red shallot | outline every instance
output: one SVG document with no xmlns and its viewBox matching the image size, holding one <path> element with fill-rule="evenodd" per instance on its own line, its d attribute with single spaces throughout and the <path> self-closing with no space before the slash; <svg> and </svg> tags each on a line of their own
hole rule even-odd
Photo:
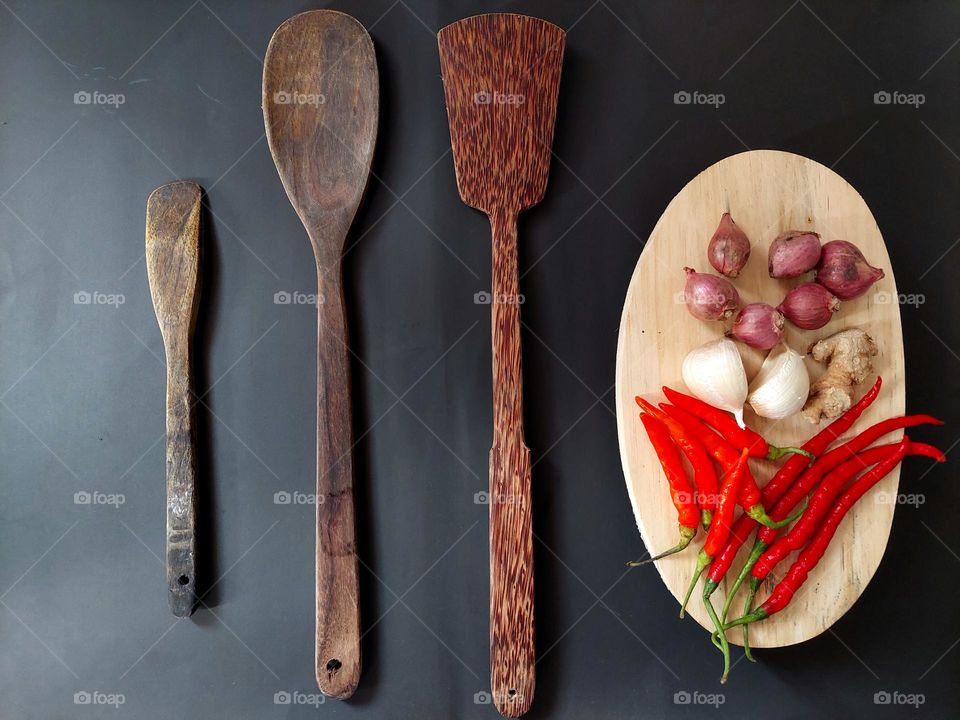
<svg viewBox="0 0 960 720">
<path fill-rule="evenodd" d="M 813 282 L 808 282 L 794 288 L 788 292 L 778 309 L 790 322 L 799 328 L 806 330 L 815 330 L 821 328 L 829 322 L 833 315 L 840 308 L 840 302 L 830 291 L 823 286 Z"/>
<path fill-rule="evenodd" d="M 852 243 L 840 240 L 834 240 L 823 245 L 821 257 L 816 272 L 816 280 L 841 300 L 853 299 L 863 294 L 872 284 L 886 276 L 883 270 L 871 266 L 857 247 Z"/>
<path fill-rule="evenodd" d="M 820 237 L 817 233 L 793 230 L 782 233 L 771 243 L 768 256 L 768 269 L 770 277 L 783 279 L 797 277 L 815 268 L 821 256 L 821 250 Z"/>
<path fill-rule="evenodd" d="M 752 347 L 767 350 L 778 344 L 782 337 L 784 325 L 784 315 L 776 309 L 765 303 L 752 303 L 745 306 L 738 315 L 728 335 Z"/>
<path fill-rule="evenodd" d="M 739 305 L 740 300 L 737 290 L 727 279 L 709 274 L 699 273 L 688 267 L 683 270 L 688 274 L 683 296 L 686 305 L 690 313 L 700 319 L 710 321 L 727 319 L 733 315 Z"/>
<path fill-rule="evenodd" d="M 748 261 L 751 249 L 749 240 L 745 234 L 736 224 L 729 213 L 724 213 L 716 230 L 709 243 L 707 251 L 709 261 L 716 270 L 727 277 L 736 278 Z"/>
</svg>

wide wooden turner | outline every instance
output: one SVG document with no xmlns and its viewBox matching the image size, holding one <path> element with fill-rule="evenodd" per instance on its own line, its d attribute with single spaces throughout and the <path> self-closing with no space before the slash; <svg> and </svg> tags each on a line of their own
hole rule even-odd
<svg viewBox="0 0 960 720">
<path fill-rule="evenodd" d="M 305 12 L 284 22 L 273 35 L 265 56 L 262 105 L 269 146 L 284 187 L 309 236 L 315 256 L 318 277 L 316 599 L 316 678 L 323 694 L 342 699 L 350 697 L 357 687 L 361 668 L 358 564 L 356 548 L 352 453 L 353 441 L 348 340 L 342 285 L 341 259 L 344 242 L 367 185 L 378 123 L 378 74 L 372 41 L 363 26 L 351 16 L 332 10 Z"/>
<path fill-rule="evenodd" d="M 158 187 L 148 198 L 146 224 L 146 263 L 152 299 L 165 347 L 167 374 L 166 407 L 166 473 L 167 495 L 166 555 L 168 598 L 174 616 L 189 617 L 196 605 L 196 522 L 195 487 L 197 464 L 192 410 L 195 403 L 192 387 L 191 344 L 199 302 L 200 226 L 201 188 L 194 182 L 178 181 Z"/>
<path fill-rule="evenodd" d="M 493 263 L 492 280 L 493 405 L 494 435 L 490 458 L 490 623 L 491 693 L 498 710 L 506 717 L 518 717 L 530 709 L 535 687 L 534 596 L 530 454 L 523 437 L 519 280 L 517 262 L 517 214 L 541 201 L 546 189 L 565 37 L 564 30 L 543 20 L 515 14 L 486 14 L 465 19 L 443 28 L 438 35 L 441 66 L 458 188 L 464 203 L 489 215 L 492 232 Z"/>
</svg>

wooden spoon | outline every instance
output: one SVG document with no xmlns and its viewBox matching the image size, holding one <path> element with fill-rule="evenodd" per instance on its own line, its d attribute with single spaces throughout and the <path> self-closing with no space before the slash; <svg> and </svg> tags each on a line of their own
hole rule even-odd
<svg viewBox="0 0 960 720">
<path fill-rule="evenodd" d="M 151 193 L 147 202 L 146 231 L 146 263 L 152 299 L 164 342 L 167 371 L 166 409 L 166 463 L 167 509 L 166 554 L 168 597 L 171 610 L 176 617 L 189 617 L 196 604 L 195 582 L 196 552 L 195 524 L 196 520 L 195 485 L 197 466 L 192 408 L 194 404 L 191 363 L 191 342 L 199 303 L 200 219 L 201 188 L 194 182 L 178 181 L 161 186 Z"/>
<path fill-rule="evenodd" d="M 320 690 L 329 697 L 348 699 L 357 688 L 361 667 L 358 564 L 356 550 L 352 452 L 353 443 L 349 354 L 342 286 L 341 258 L 345 240 L 368 181 L 378 122 L 378 74 L 372 41 L 363 26 L 353 17 L 336 11 L 320 10 L 302 13 L 284 22 L 273 34 L 266 53 L 263 78 L 263 112 L 269 146 L 284 187 L 309 236 L 315 256 L 318 277 L 316 611 L 316 676 Z"/>
<path fill-rule="evenodd" d="M 563 29 L 539 19 L 515 14 L 486 14 L 465 19 L 444 28 L 437 34 L 458 188 L 464 203 L 487 214 L 493 231 L 492 312 L 494 435 L 490 458 L 490 548 L 491 598 L 490 615 L 491 689 L 496 706 L 503 716 L 517 717 L 529 710 L 535 686 L 534 604 L 530 452 L 523 438 L 517 222 L 518 213 L 539 203 L 546 189 L 565 36 Z"/>
</svg>

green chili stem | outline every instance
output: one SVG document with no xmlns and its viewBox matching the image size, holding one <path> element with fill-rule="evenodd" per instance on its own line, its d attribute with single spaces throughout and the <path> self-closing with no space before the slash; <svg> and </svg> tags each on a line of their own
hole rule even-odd
<svg viewBox="0 0 960 720">
<path fill-rule="evenodd" d="M 762 620 L 767 617 L 767 613 L 761 608 L 759 608 L 750 614 L 742 616 L 722 626 L 724 629 L 728 629 L 737 625 L 742 625 Z"/>
<path fill-rule="evenodd" d="M 758 503 L 752 507 L 747 511 L 747 515 L 759 523 L 771 529 L 779 529 L 790 524 L 800 517 L 805 510 L 807 505 L 807 499 L 805 498 L 800 507 L 791 515 L 780 521 L 773 521 L 767 514 L 763 506 Z"/>
<path fill-rule="evenodd" d="M 698 556 L 696 567 L 694 573 L 684 597 L 680 609 L 679 617 L 683 618 L 685 614 L 685 608 L 692 594 L 698 580 L 707 566 L 711 561 L 711 557 L 701 550 Z"/>
<path fill-rule="evenodd" d="M 815 460 L 815 456 L 810 452 L 799 447 L 778 447 L 770 445 L 766 459 L 775 461 L 789 454 L 798 454 L 808 457 L 811 461 Z"/>
<path fill-rule="evenodd" d="M 712 521 L 712 511 L 708 509 L 702 509 L 701 514 L 701 524 L 704 530 L 708 530 Z"/>
<path fill-rule="evenodd" d="M 724 628 L 721 624 L 705 586 L 703 598 L 705 608 L 716 629 L 721 649 L 724 659 L 724 664 L 723 673 L 720 680 L 721 684 L 726 683 L 730 672 L 730 651 Z"/>
<path fill-rule="evenodd" d="M 726 598 L 721 613 L 721 620 L 725 623 L 730 606 L 739 589 L 750 572 L 767 546 L 759 538 L 755 543 L 747 560 L 733 584 L 727 593 Z"/>
<path fill-rule="evenodd" d="M 757 589 L 761 585 L 759 581 L 753 582 L 757 579 L 752 578 L 750 588 L 744 606 L 744 616 L 750 615 L 753 610 L 753 603 Z M 751 648 L 749 642 L 749 624 L 742 625 L 744 654 L 750 662 L 756 662 L 752 655 Z"/>
<path fill-rule="evenodd" d="M 627 563 L 627 567 L 637 567 L 652 563 L 671 555 L 680 552 L 688 547 L 693 538 L 695 537 L 697 529 L 695 527 L 691 528 L 680 526 L 680 543 L 654 557 L 643 560 L 631 561 Z"/>
</svg>

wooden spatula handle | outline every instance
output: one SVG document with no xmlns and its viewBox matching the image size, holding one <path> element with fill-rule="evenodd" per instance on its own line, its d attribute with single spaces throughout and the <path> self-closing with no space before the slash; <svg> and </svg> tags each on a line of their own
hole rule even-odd
<svg viewBox="0 0 960 720">
<path fill-rule="evenodd" d="M 357 688 L 361 670 L 359 584 L 356 545 L 352 455 L 353 438 L 350 387 L 350 368 L 346 321 L 340 275 L 337 269 L 332 279 L 328 273 L 319 272 L 318 319 L 316 566 L 316 675 L 319 688 L 327 696 L 342 699 L 349 698 Z"/>
<path fill-rule="evenodd" d="M 175 341 L 167 348 L 166 437 L 166 461 L 167 517 L 166 530 L 167 580 L 171 612 L 178 617 L 189 617 L 195 605 L 196 515 L 195 491 L 197 467 L 192 405 L 193 405 L 192 378 L 189 345 Z"/>
<path fill-rule="evenodd" d="M 535 686 L 534 598 L 530 452 L 524 443 L 523 430 L 522 375 L 520 339 L 520 308 L 516 213 L 496 212 L 490 215 L 493 240 L 493 260 L 491 310 L 492 315 L 494 440 L 490 455 L 490 479 L 489 506 L 491 594 L 490 613 L 491 692 L 498 710 L 506 717 L 517 717 L 525 713 L 532 703 Z"/>
</svg>

